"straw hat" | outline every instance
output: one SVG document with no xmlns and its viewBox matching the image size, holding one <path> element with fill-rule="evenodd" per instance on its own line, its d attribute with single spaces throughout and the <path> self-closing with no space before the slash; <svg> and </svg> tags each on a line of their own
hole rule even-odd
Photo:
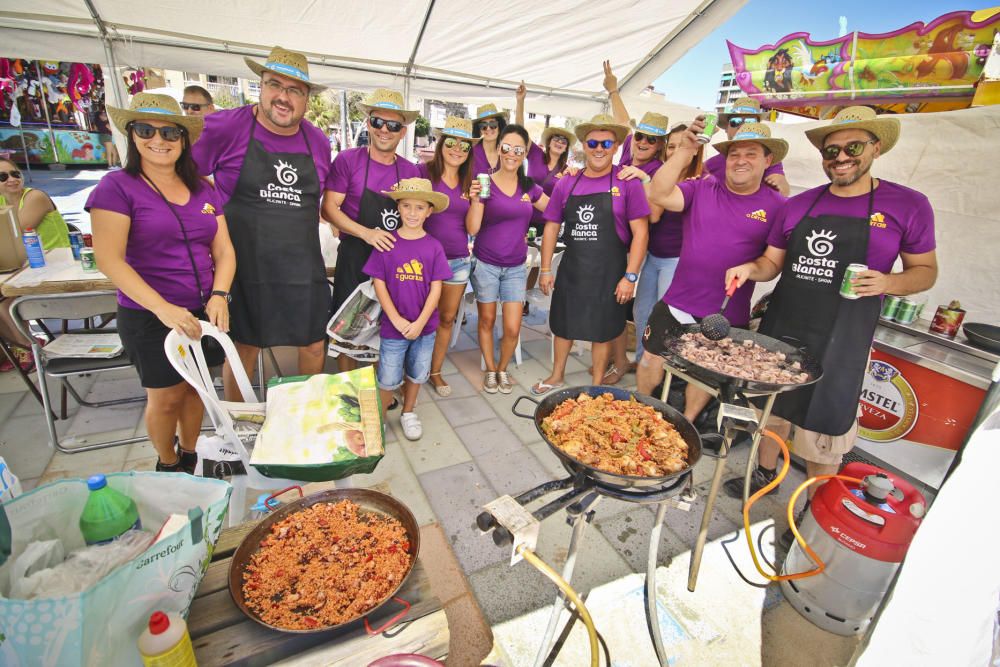
<svg viewBox="0 0 1000 667">
<path fill-rule="evenodd" d="M 468 141 L 474 144 L 479 142 L 482 138 L 474 138 L 472 120 L 455 116 L 447 116 L 445 127 L 440 132 L 440 136 L 446 136 Z"/>
<path fill-rule="evenodd" d="M 637 131 L 647 135 L 662 137 L 669 134 L 669 119 L 667 116 L 653 112 L 646 112 L 638 124 L 633 120 L 631 123 L 632 127 Z"/>
<path fill-rule="evenodd" d="M 880 142 L 883 155 L 893 148 L 899 139 L 900 129 L 900 123 L 897 118 L 889 116 L 879 116 L 872 108 L 865 106 L 851 106 L 843 109 L 836 114 L 830 125 L 816 128 L 806 131 L 806 135 L 813 145 L 821 149 L 827 136 L 838 131 L 848 129 L 858 129 L 867 131 L 876 137 Z"/>
<path fill-rule="evenodd" d="M 440 213 L 448 208 L 450 201 L 447 195 L 434 191 L 430 180 L 422 178 L 410 178 L 401 180 L 389 191 L 381 192 L 396 201 L 403 199 L 416 199 L 428 202 L 432 205 L 435 213 Z"/>
<path fill-rule="evenodd" d="M 491 103 L 477 107 L 476 117 L 475 120 L 478 121 L 494 117 L 502 117 L 505 121 L 509 121 L 509 111 L 501 111 L 497 109 L 496 105 Z"/>
<path fill-rule="evenodd" d="M 312 94 L 326 89 L 326 86 L 310 82 L 308 63 L 306 57 L 300 53 L 286 50 L 275 45 L 264 64 L 257 63 L 249 58 L 244 59 L 249 68 L 260 77 L 266 71 L 300 81 L 308 85 Z"/>
<path fill-rule="evenodd" d="M 731 140 L 717 142 L 712 146 L 725 156 L 733 144 L 747 141 L 761 144 L 771 151 L 773 165 L 781 162 L 788 152 L 788 143 L 783 139 L 771 137 L 770 129 L 762 123 L 744 123 Z"/>
<path fill-rule="evenodd" d="M 127 127 L 130 122 L 138 120 L 160 120 L 169 122 L 186 129 L 188 133 L 190 143 L 197 141 L 204 127 L 204 118 L 200 116 L 185 116 L 176 100 L 169 95 L 140 92 L 132 98 L 129 109 L 124 109 L 106 105 L 107 112 L 114 126 L 124 135 L 128 135 Z"/>
<path fill-rule="evenodd" d="M 399 92 L 394 90 L 383 88 L 377 88 L 368 95 L 363 102 L 357 105 L 367 116 L 376 110 L 380 110 L 391 111 L 400 114 L 403 118 L 404 124 L 409 124 L 415 121 L 420 112 L 415 110 L 407 110 L 403 109 L 404 101 L 403 95 Z"/>
<path fill-rule="evenodd" d="M 630 128 L 625 125 L 617 123 L 612 117 L 606 114 L 598 114 L 592 118 L 589 122 L 577 125 L 574 129 L 576 136 L 581 142 L 585 142 L 588 134 L 593 131 L 598 130 L 606 130 L 614 133 L 617 142 L 621 143 L 630 132 Z"/>
<path fill-rule="evenodd" d="M 545 128 L 541 136 L 541 145 L 546 148 L 552 136 L 557 135 L 565 138 L 569 148 L 573 145 L 576 140 L 576 138 L 572 131 L 558 127 L 551 126 Z"/>
<path fill-rule="evenodd" d="M 763 110 L 759 101 L 753 98 L 744 96 L 736 99 L 727 111 L 719 114 L 719 120 L 726 123 L 731 116 L 755 116 L 761 121 L 767 112 Z"/>
</svg>

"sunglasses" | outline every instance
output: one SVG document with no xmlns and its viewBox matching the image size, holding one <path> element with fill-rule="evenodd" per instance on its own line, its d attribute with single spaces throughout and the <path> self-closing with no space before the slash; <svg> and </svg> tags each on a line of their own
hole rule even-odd
<svg viewBox="0 0 1000 667">
<path fill-rule="evenodd" d="M 633 132 L 633 140 L 635 143 L 644 142 L 650 144 L 655 144 L 657 140 L 663 138 L 656 135 L 649 135 L 639 132 Z"/>
<path fill-rule="evenodd" d="M 463 153 L 467 153 L 470 151 L 472 146 L 470 142 L 459 140 L 455 138 L 449 137 L 444 140 L 443 144 L 445 148 L 452 149 L 457 145 Z"/>
<path fill-rule="evenodd" d="M 492 120 L 482 121 L 477 124 L 480 130 L 489 129 L 499 129 L 499 122 L 495 119 L 490 119 Z"/>
<path fill-rule="evenodd" d="M 824 146 L 820 151 L 824 160 L 834 160 L 839 156 L 842 151 L 850 157 L 858 157 L 863 153 L 867 144 L 874 144 L 878 140 L 870 140 L 866 141 L 852 141 L 843 146 L 833 145 Z"/>
<path fill-rule="evenodd" d="M 404 125 L 401 121 L 388 120 L 375 116 L 370 116 L 369 119 L 370 126 L 379 131 L 385 127 L 390 132 L 395 133 L 400 132 Z"/>
<path fill-rule="evenodd" d="M 503 143 L 500 148 L 502 154 L 507 154 L 512 153 L 516 156 L 520 156 L 524 155 L 526 151 L 524 147 L 520 146 L 513 146 L 507 143 Z"/>
<path fill-rule="evenodd" d="M 599 147 L 599 146 L 607 150 L 611 148 L 615 143 L 615 141 L 610 139 L 600 140 L 590 139 L 586 141 L 586 145 L 591 149 L 595 149 Z"/>
<path fill-rule="evenodd" d="M 728 120 L 729 127 L 734 128 L 739 127 L 745 123 L 755 122 L 757 120 L 755 118 L 747 117 L 733 117 Z"/>
<path fill-rule="evenodd" d="M 561 135 L 553 135 L 550 140 L 550 143 L 558 143 L 568 145 L 569 142 L 567 138 Z"/>
<path fill-rule="evenodd" d="M 295 86 L 282 86 L 276 79 L 269 79 L 262 82 L 262 85 L 268 89 L 271 93 L 276 95 L 282 92 L 286 93 L 290 98 L 301 99 L 306 97 L 307 93 L 300 88 Z"/>
<path fill-rule="evenodd" d="M 14 170 L 10 172 L 0 172 L 0 183 L 6 182 L 10 178 L 18 179 L 22 179 L 22 173 L 18 170 Z"/>
<path fill-rule="evenodd" d="M 207 104 L 193 103 L 182 102 L 181 101 L 180 105 L 183 110 L 190 111 L 201 111 L 203 107 L 207 107 L 211 105 Z"/>
<path fill-rule="evenodd" d="M 180 140 L 186 133 L 186 129 L 172 125 L 157 127 L 144 123 L 134 122 L 128 126 L 139 138 L 146 140 L 151 139 L 158 133 L 163 140 L 169 142 L 175 142 Z"/>
</svg>

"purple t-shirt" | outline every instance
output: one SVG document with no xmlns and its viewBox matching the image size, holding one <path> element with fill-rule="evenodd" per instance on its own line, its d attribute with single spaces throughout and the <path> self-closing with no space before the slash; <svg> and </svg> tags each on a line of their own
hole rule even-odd
<svg viewBox="0 0 1000 667">
<path fill-rule="evenodd" d="M 210 249 L 218 228 L 217 216 L 222 215 L 222 202 L 218 192 L 207 182 L 203 182 L 185 206 L 169 205 L 141 177 L 130 175 L 124 171 L 115 171 L 105 175 L 90 194 L 84 210 L 102 209 L 128 216 L 131 220 L 126 247 L 125 261 L 162 297 L 170 303 L 188 309 L 195 309 L 203 306 L 180 224 L 167 206 L 172 206 L 183 223 L 205 297 L 213 290 L 214 265 Z M 145 309 L 119 290 L 117 303 L 128 308 Z"/>
<path fill-rule="evenodd" d="M 495 170 L 489 163 L 485 150 L 481 141 L 473 145 L 472 151 L 473 163 L 473 179 L 480 173 L 492 174 Z"/>
<path fill-rule="evenodd" d="M 650 210 L 641 182 L 637 179 L 623 181 L 617 178 L 620 166 L 616 165 L 611 169 L 614 176 L 611 180 L 607 174 L 597 177 L 588 177 L 582 173 L 575 177 L 567 176 L 560 180 L 555 188 L 544 213 L 545 219 L 551 222 L 562 222 L 564 218 L 564 210 L 572 189 L 572 195 L 586 195 L 611 191 L 616 231 L 619 237 L 627 247 L 631 242 L 632 236 L 629 221 L 649 216 Z"/>
<path fill-rule="evenodd" d="M 652 255 L 659 258 L 670 258 L 679 256 L 683 237 L 683 214 L 664 211 L 658 222 L 650 225 L 648 252 Z"/>
<path fill-rule="evenodd" d="M 432 182 L 434 191 L 447 195 L 449 199 L 449 206 L 444 212 L 432 214 L 426 222 L 424 227 L 426 231 L 440 242 L 448 259 L 466 258 L 469 254 L 468 243 L 468 235 L 466 230 L 465 219 L 471 203 L 466 194 L 462 192 L 460 183 L 453 190 L 443 180 Z M 417 166 L 421 177 L 431 179 L 425 162 Z"/>
<path fill-rule="evenodd" d="M 366 163 L 369 159 L 367 147 L 357 147 L 340 152 L 334 159 L 325 183 L 325 190 L 346 194 L 340 209 L 351 219 L 357 221 L 362 196 L 365 188 L 365 175 Z M 420 176 L 417 166 L 398 155 L 394 164 L 384 164 L 372 159 L 368 165 L 367 188 L 377 194 L 389 190 L 400 180 Z"/>
<path fill-rule="evenodd" d="M 202 176 L 212 176 L 223 205 L 227 203 L 236 187 L 249 142 L 250 131 L 254 118 L 254 105 L 248 105 L 239 108 L 221 110 L 206 117 L 204 130 L 198 141 L 192 146 L 192 154 Z M 324 182 L 330 169 L 331 151 L 329 141 L 322 131 L 307 121 L 303 119 L 300 132 L 289 136 L 274 134 L 258 122 L 254 130 L 254 137 L 268 152 L 306 153 L 306 141 L 313 157 L 320 185 Z"/>
<path fill-rule="evenodd" d="M 766 248 L 768 235 L 785 198 L 773 189 L 763 185 L 752 195 L 739 195 L 730 191 L 723 182 L 713 178 L 684 181 L 678 184 L 684 196 L 683 237 L 678 266 L 671 284 L 662 301 L 699 318 L 717 312 L 725 296 L 725 273 L 727 269 L 757 259 Z M 723 314 L 735 326 L 744 326 L 749 322 L 750 301 L 755 282 L 749 281 L 735 292 Z"/>
<path fill-rule="evenodd" d="M 477 259 L 492 265 L 502 267 L 512 267 L 525 263 L 527 255 L 526 233 L 532 218 L 533 205 L 544 193 L 540 186 L 534 183 L 527 193 L 523 191 L 519 182 L 512 197 L 506 195 L 493 180 L 490 187 L 490 196 L 485 202 L 482 223 L 474 242 L 473 253 Z"/>
<path fill-rule="evenodd" d="M 409 321 L 414 321 L 420 316 L 429 295 L 432 282 L 449 279 L 452 275 L 441 244 L 429 233 L 418 239 L 403 239 L 395 232 L 395 243 L 392 249 L 384 252 L 372 252 L 363 269 L 364 274 L 384 281 L 393 304 L 401 316 Z M 383 311 L 380 322 L 380 334 L 383 338 L 404 339 Z M 437 309 L 435 309 L 420 335 L 428 335 L 437 329 L 439 318 Z"/>
<path fill-rule="evenodd" d="M 726 160 L 726 156 L 721 153 L 717 154 L 703 162 L 703 171 L 713 176 L 721 181 L 725 181 Z M 782 163 L 773 164 L 764 170 L 763 178 L 773 174 L 784 174 Z"/>
<path fill-rule="evenodd" d="M 527 174 L 541 187 L 546 195 L 551 197 L 555 187 L 563 176 L 561 172 L 556 172 L 549 176 L 550 172 L 546 161 L 544 149 L 533 143 L 529 147 L 527 158 Z M 531 221 L 533 225 L 544 225 L 545 221 L 543 213 L 535 208 Z"/>
<path fill-rule="evenodd" d="M 936 246 L 934 234 L 934 214 L 928 198 L 917 191 L 892 182 L 880 179 L 875 190 L 870 225 L 870 232 L 866 263 L 871 269 L 886 273 L 890 272 L 899 253 L 917 254 L 933 251 Z M 767 240 L 769 246 L 786 250 L 791 233 L 825 186 L 821 186 L 793 196 L 779 211 Z M 834 215 L 863 218 L 868 214 L 869 194 L 843 198 L 826 191 L 812 209 L 811 216 Z"/>
<path fill-rule="evenodd" d="M 632 145 L 633 139 L 633 135 L 628 135 L 623 143 L 620 164 L 623 166 L 629 166 L 633 164 Z M 637 165 L 643 172 L 652 177 L 662 164 L 664 163 L 657 157 L 642 165 Z"/>
</svg>

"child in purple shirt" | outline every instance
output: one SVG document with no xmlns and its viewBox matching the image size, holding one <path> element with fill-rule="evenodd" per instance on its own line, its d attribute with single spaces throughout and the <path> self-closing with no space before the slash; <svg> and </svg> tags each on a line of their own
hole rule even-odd
<svg viewBox="0 0 1000 667">
<path fill-rule="evenodd" d="M 402 429 L 407 440 L 418 440 L 422 435 L 422 425 L 414 410 L 420 385 L 426 383 L 429 377 L 438 318 L 437 307 L 442 288 L 442 281 L 450 278 L 452 274 L 441 243 L 424 230 L 424 224 L 431 213 L 444 211 L 450 202 L 447 196 L 434 191 L 429 179 L 409 178 L 398 182 L 392 191 L 382 193 L 397 201 L 402 224 L 395 232 L 396 239 L 392 249 L 372 253 L 363 268 L 364 273 L 372 278 L 377 296 L 383 310 L 380 322 L 380 347 L 377 382 L 382 395 L 383 415 L 395 389 L 403 387 Z"/>
</svg>

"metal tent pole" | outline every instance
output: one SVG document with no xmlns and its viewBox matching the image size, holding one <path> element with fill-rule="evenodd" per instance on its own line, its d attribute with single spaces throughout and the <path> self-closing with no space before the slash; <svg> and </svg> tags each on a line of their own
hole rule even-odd
<svg viewBox="0 0 1000 667">
<path fill-rule="evenodd" d="M 43 83 L 43 77 L 40 65 L 40 61 L 36 60 L 35 63 L 38 80 L 41 103 L 46 122 L 55 163 L 59 164 L 59 156 L 48 108 L 48 101 Z"/>
</svg>

